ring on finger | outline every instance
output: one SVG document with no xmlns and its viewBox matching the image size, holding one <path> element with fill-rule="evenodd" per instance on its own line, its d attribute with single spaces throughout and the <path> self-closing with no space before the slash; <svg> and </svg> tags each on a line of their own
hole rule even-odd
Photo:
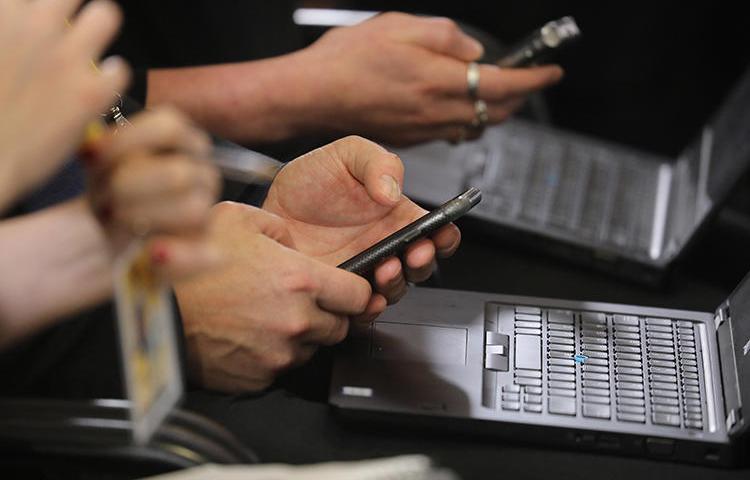
<svg viewBox="0 0 750 480">
<path fill-rule="evenodd" d="M 479 92 L 480 72 L 479 64 L 476 62 L 470 62 L 467 66 L 466 76 L 467 82 L 467 91 L 469 98 L 473 100 L 477 100 Z"/>
</svg>

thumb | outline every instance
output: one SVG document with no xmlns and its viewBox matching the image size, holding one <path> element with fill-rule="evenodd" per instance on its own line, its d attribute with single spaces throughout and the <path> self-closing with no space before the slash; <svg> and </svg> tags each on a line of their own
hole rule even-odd
<svg viewBox="0 0 750 480">
<path fill-rule="evenodd" d="M 404 171 L 403 163 L 396 154 L 389 152 L 378 144 L 357 136 L 350 136 L 335 142 L 332 145 L 339 160 L 354 178 L 364 186 L 369 196 L 376 202 L 385 206 L 392 206 L 398 203 L 401 199 Z"/>
</svg>

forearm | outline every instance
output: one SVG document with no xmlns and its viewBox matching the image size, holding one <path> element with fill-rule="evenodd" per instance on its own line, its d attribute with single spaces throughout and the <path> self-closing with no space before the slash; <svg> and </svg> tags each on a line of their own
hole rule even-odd
<svg viewBox="0 0 750 480">
<path fill-rule="evenodd" d="M 55 319 L 72 314 L 104 299 L 111 293 L 111 254 L 106 237 L 83 199 L 78 199 L 37 213 L 0 222 L 0 321 L 0 345 L 27 335 L 52 323 Z"/>
<path fill-rule="evenodd" d="M 305 66 L 304 50 L 292 54 L 265 60 L 208 66 L 149 70 L 148 75 L 147 105 L 171 104 L 181 109 L 200 125 L 215 134 L 243 144 L 259 144 L 283 140 L 317 131 L 323 127 L 315 122 L 316 105 L 321 96 L 316 93 L 319 82 Z"/>
</svg>

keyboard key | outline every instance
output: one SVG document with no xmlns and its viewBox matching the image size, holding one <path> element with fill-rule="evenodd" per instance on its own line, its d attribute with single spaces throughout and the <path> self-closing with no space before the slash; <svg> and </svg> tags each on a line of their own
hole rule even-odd
<svg viewBox="0 0 750 480">
<path fill-rule="evenodd" d="M 609 382 L 599 381 L 588 380 L 584 380 L 583 379 L 582 384 L 584 388 L 593 388 L 608 389 L 611 387 L 610 386 Z"/>
<path fill-rule="evenodd" d="M 699 386 L 698 380 L 696 379 L 683 378 L 682 383 L 685 385 Z"/>
<path fill-rule="evenodd" d="M 703 427 L 702 423 L 701 421 L 687 420 L 685 421 L 685 425 L 687 428 L 696 429 L 702 429 Z"/>
<path fill-rule="evenodd" d="M 660 425 L 676 426 L 680 426 L 680 418 L 678 415 L 656 412 L 652 412 L 652 423 Z"/>
<path fill-rule="evenodd" d="M 649 346 L 648 349 L 649 355 L 650 357 L 652 352 L 657 353 L 662 353 L 671 354 L 673 355 L 675 353 L 674 348 L 670 347 L 662 346 Z"/>
<path fill-rule="evenodd" d="M 589 349 L 583 348 L 585 349 L 581 352 L 584 354 L 589 357 L 594 358 L 608 359 L 608 354 L 607 352 L 595 351 Z"/>
<path fill-rule="evenodd" d="M 606 344 L 602 345 L 598 344 L 593 344 L 583 343 L 583 349 L 593 351 L 607 352 L 608 349 Z"/>
<path fill-rule="evenodd" d="M 549 381 L 548 383 L 548 387 L 550 388 L 561 389 L 575 389 L 575 382 L 559 381 Z"/>
<path fill-rule="evenodd" d="M 628 332 L 622 331 L 621 327 L 616 330 L 615 335 L 615 340 L 636 340 L 640 345 L 640 335 L 638 331 L 637 327 L 632 327 L 634 331 L 632 332 Z"/>
<path fill-rule="evenodd" d="M 653 397 L 661 397 L 674 398 L 678 398 L 678 394 L 676 390 L 651 389 L 651 393 Z"/>
<path fill-rule="evenodd" d="M 583 372 L 583 379 L 585 380 L 589 380 L 608 381 L 609 377 L 608 373 L 601 373 Z"/>
<path fill-rule="evenodd" d="M 574 329 L 573 325 L 561 324 L 554 324 L 554 323 L 548 325 L 548 330 L 551 331 L 568 331 L 572 332 Z"/>
<path fill-rule="evenodd" d="M 645 423 L 645 415 L 634 414 L 628 413 L 622 413 L 618 412 L 616 416 L 617 420 L 622 421 L 640 423 Z"/>
<path fill-rule="evenodd" d="M 697 360 L 696 354 L 683 353 L 680 357 L 681 357 L 681 361 L 690 360 Z"/>
<path fill-rule="evenodd" d="M 575 361 L 571 358 L 551 358 L 547 360 L 550 365 L 565 366 L 573 366 L 575 365 Z"/>
<path fill-rule="evenodd" d="M 528 328 L 535 329 L 540 327 L 540 323 L 534 322 L 524 321 L 520 321 L 516 320 L 515 325 L 515 327 L 520 328 Z"/>
<path fill-rule="evenodd" d="M 674 398 L 656 396 L 652 396 L 651 399 L 651 403 L 657 405 L 655 404 L 664 405 L 677 406 L 680 404 L 679 403 L 678 399 Z"/>
<path fill-rule="evenodd" d="M 538 370 L 532 370 L 516 369 L 514 373 L 515 373 L 515 375 L 519 377 L 532 378 L 542 378 L 542 372 Z"/>
<path fill-rule="evenodd" d="M 571 353 L 575 351 L 575 349 L 573 345 L 561 345 L 552 343 L 548 345 L 548 349 L 551 351 L 565 352 L 569 352 Z"/>
<path fill-rule="evenodd" d="M 623 325 L 638 326 L 639 322 L 638 317 L 634 316 L 626 315 L 621 315 L 613 315 L 613 322 L 617 325 Z"/>
<path fill-rule="evenodd" d="M 645 400 L 641 398 L 617 397 L 617 401 L 618 405 L 644 406 L 645 406 Z"/>
<path fill-rule="evenodd" d="M 540 395 L 535 395 L 525 394 L 524 397 L 524 403 L 527 404 L 541 404 L 542 402 L 542 396 Z"/>
<path fill-rule="evenodd" d="M 597 365 L 584 364 L 582 368 L 583 372 L 598 373 L 609 373 L 609 367 L 605 366 Z"/>
<path fill-rule="evenodd" d="M 603 324 L 583 323 L 581 326 L 582 334 L 586 335 L 586 332 L 607 332 L 608 330 L 607 325 Z"/>
<path fill-rule="evenodd" d="M 668 383 L 677 383 L 677 378 L 675 375 L 671 375 L 652 374 L 650 377 L 651 381 L 663 382 Z"/>
<path fill-rule="evenodd" d="M 679 346 L 682 347 L 695 349 L 695 342 L 691 341 L 685 341 L 679 340 L 678 343 Z"/>
<path fill-rule="evenodd" d="M 665 360 L 673 362 L 675 361 L 675 357 L 674 354 L 662 353 L 657 353 L 649 352 L 649 359 L 658 360 Z"/>
<path fill-rule="evenodd" d="M 672 330 L 671 326 L 650 326 L 650 325 L 646 327 L 647 333 L 651 332 L 652 333 L 670 333 L 671 335 Z"/>
<path fill-rule="evenodd" d="M 520 323 L 527 322 L 529 322 L 537 324 L 541 323 L 541 317 L 536 315 L 517 314 L 515 317 L 515 321 L 516 325 Z"/>
<path fill-rule="evenodd" d="M 521 328 L 516 328 L 514 333 L 521 335 L 537 335 L 541 336 L 542 332 L 542 330 L 541 329 Z"/>
<path fill-rule="evenodd" d="M 640 351 L 640 347 L 636 347 L 621 345 L 615 345 L 614 350 L 619 353 L 627 353 L 640 354 L 641 350 Z"/>
<path fill-rule="evenodd" d="M 692 328 L 694 323 L 686 320 L 680 320 L 675 323 L 679 326 L 677 327 L 688 327 Z"/>
<path fill-rule="evenodd" d="M 617 396 L 621 397 L 636 398 L 644 398 L 644 394 L 643 391 L 633 390 L 620 390 L 618 391 L 617 392 Z"/>
<path fill-rule="evenodd" d="M 685 379 L 698 379 L 698 374 L 693 372 L 684 372 L 683 374 L 682 372 L 682 377 Z"/>
<path fill-rule="evenodd" d="M 680 335 L 693 336 L 694 332 L 692 327 L 687 327 L 679 326 L 677 330 L 678 334 Z"/>
<path fill-rule="evenodd" d="M 516 306 L 514 311 L 518 314 L 526 314 L 541 315 L 541 310 L 539 307 L 523 306 Z"/>
<path fill-rule="evenodd" d="M 676 368 L 676 364 L 674 361 L 656 360 L 651 360 L 650 362 L 649 360 L 649 365 L 655 367 Z"/>
<path fill-rule="evenodd" d="M 609 333 L 605 330 L 600 331 L 596 330 L 584 330 L 581 335 L 583 339 L 583 337 L 585 337 L 590 338 L 588 337 L 599 338 L 609 338 Z"/>
<path fill-rule="evenodd" d="M 542 405 L 540 404 L 525 404 L 524 406 L 524 410 L 525 412 L 536 413 L 541 413 L 542 411 Z"/>
<path fill-rule="evenodd" d="M 634 414 L 645 415 L 645 406 L 623 405 L 618 405 L 617 410 L 618 412 Z"/>
<path fill-rule="evenodd" d="M 697 366 L 697 361 L 693 360 L 689 360 L 681 359 L 680 364 L 686 366 Z"/>
<path fill-rule="evenodd" d="M 548 368 L 548 371 L 553 373 L 574 374 L 575 374 L 575 367 L 571 366 L 550 365 Z"/>
<path fill-rule="evenodd" d="M 652 404 L 652 411 L 655 412 L 673 414 L 678 414 L 679 412 L 679 406 L 669 405 L 654 404 L 653 406 Z"/>
<path fill-rule="evenodd" d="M 653 339 L 656 339 L 673 340 L 673 336 L 671 332 L 659 332 L 651 330 L 650 330 L 646 332 L 647 342 L 648 342 Z"/>
<path fill-rule="evenodd" d="M 565 331 L 549 330 L 547 335 L 551 338 L 549 339 L 556 338 L 566 338 L 573 339 L 574 337 L 574 333 L 569 331 Z"/>
<path fill-rule="evenodd" d="M 575 399 L 571 398 L 559 397 L 548 397 L 548 412 L 552 414 L 569 415 L 574 417 L 576 410 L 576 404 Z"/>
<path fill-rule="evenodd" d="M 641 354 L 637 354 L 620 352 L 615 352 L 615 360 L 618 361 L 622 360 L 641 361 L 642 357 L 642 355 Z"/>
<path fill-rule="evenodd" d="M 603 418 L 610 419 L 610 408 L 608 405 L 594 404 L 583 404 L 583 416 L 593 418 Z"/>
<path fill-rule="evenodd" d="M 606 396 L 593 396 L 583 395 L 582 401 L 585 403 L 591 403 L 604 404 L 609 405 L 610 403 L 610 397 Z"/>
<path fill-rule="evenodd" d="M 686 414 L 686 418 L 689 420 L 702 420 L 702 414 L 699 412 L 687 412 Z"/>
<path fill-rule="evenodd" d="M 554 396 L 575 397 L 576 393 L 574 389 L 565 389 L 549 388 L 548 393 L 550 396 Z"/>
<path fill-rule="evenodd" d="M 514 380 L 514 381 L 517 385 L 530 386 L 541 386 L 542 384 L 542 380 L 540 379 L 528 378 L 519 377 Z"/>
<path fill-rule="evenodd" d="M 585 361 L 585 365 L 596 365 L 605 366 L 609 363 L 607 359 L 605 358 L 590 358 Z"/>
<path fill-rule="evenodd" d="M 646 321 L 645 319 L 647 325 L 667 325 L 671 327 L 672 323 L 672 321 L 668 319 L 652 318 L 646 318 Z"/>
<path fill-rule="evenodd" d="M 689 413 L 701 413 L 701 411 L 702 411 L 700 406 L 690 405 L 686 405 L 685 407 L 685 411 Z"/>
<path fill-rule="evenodd" d="M 588 388 L 586 387 L 582 389 L 582 392 L 584 396 L 604 396 L 609 397 L 610 393 L 609 389 L 593 388 Z"/>
<path fill-rule="evenodd" d="M 502 392 L 520 393 L 521 387 L 517 385 L 509 385 L 507 384 L 502 386 Z"/>
<path fill-rule="evenodd" d="M 557 373 L 553 372 L 548 374 L 548 379 L 551 380 L 558 381 L 575 382 L 575 375 L 573 374 L 561 373 Z"/>
<path fill-rule="evenodd" d="M 615 345 L 622 345 L 627 346 L 640 347 L 641 343 L 640 340 L 627 339 L 621 338 L 619 338 L 619 337 L 615 339 Z"/>
<path fill-rule="evenodd" d="M 549 311 L 548 316 L 548 322 L 552 323 L 563 324 L 573 324 L 573 317 L 572 312 L 556 311 Z"/>
<path fill-rule="evenodd" d="M 520 403 L 518 402 L 503 402 L 502 401 L 501 406 L 503 410 L 512 410 L 516 411 L 520 410 Z"/>
<path fill-rule="evenodd" d="M 700 399 L 700 395 L 699 393 L 691 392 L 685 392 L 684 394 L 684 398 L 689 399 Z"/>
<path fill-rule="evenodd" d="M 653 374 L 672 375 L 676 375 L 677 371 L 673 368 L 657 367 L 652 367 L 648 370 Z"/>
<path fill-rule="evenodd" d="M 684 401 L 685 405 L 692 406 L 700 406 L 701 404 L 700 399 L 684 399 Z"/>
<path fill-rule="evenodd" d="M 681 353 L 695 354 L 696 351 L 694 347 L 688 347 L 680 346 L 677 350 Z"/>
<path fill-rule="evenodd" d="M 607 340 L 606 338 L 594 337 L 582 337 L 580 341 L 584 344 L 588 344 L 605 345 L 607 344 Z"/>
<path fill-rule="evenodd" d="M 621 382 L 625 382 L 642 383 L 643 381 L 643 377 L 638 375 L 615 374 L 615 380 Z"/>
<path fill-rule="evenodd" d="M 643 372 L 641 368 L 631 367 L 620 366 L 616 366 L 615 369 L 615 373 L 617 374 L 634 375 L 642 375 Z"/>
<path fill-rule="evenodd" d="M 616 382 L 616 388 L 619 390 L 641 390 L 641 392 L 644 388 L 642 383 L 628 382 Z"/>
<path fill-rule="evenodd" d="M 653 389 L 675 389 L 676 385 L 671 383 L 661 382 L 651 382 L 649 386 Z"/>
<path fill-rule="evenodd" d="M 602 313 L 582 312 L 581 315 L 581 322 L 600 324 L 606 324 L 606 316 Z"/>
<path fill-rule="evenodd" d="M 682 366 L 681 369 L 682 372 L 690 372 L 697 373 L 698 371 L 697 367 L 691 366 Z"/>
<path fill-rule="evenodd" d="M 506 402 L 519 402 L 520 400 L 520 394 L 518 393 L 503 393 L 501 396 L 501 401 Z"/>
<path fill-rule="evenodd" d="M 629 367 L 636 368 L 640 370 L 642 370 L 642 364 L 640 361 L 630 360 L 616 360 L 615 365 L 618 367 Z"/>
</svg>

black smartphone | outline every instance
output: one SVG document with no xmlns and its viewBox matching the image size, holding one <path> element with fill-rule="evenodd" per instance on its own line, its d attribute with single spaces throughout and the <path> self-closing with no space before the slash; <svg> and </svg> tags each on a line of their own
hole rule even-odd
<svg viewBox="0 0 750 480">
<path fill-rule="evenodd" d="M 367 276 L 383 260 L 392 256 L 400 255 L 408 245 L 419 239 L 424 237 L 465 214 L 481 201 L 481 190 L 472 187 L 466 191 L 380 241 L 369 248 L 339 265 L 338 267 L 362 276 Z"/>
<path fill-rule="evenodd" d="M 552 53 L 569 44 L 581 36 L 580 29 L 572 16 L 567 16 L 557 20 L 551 21 L 532 33 L 522 41 L 511 47 L 506 55 L 496 63 L 501 67 L 522 67 L 542 63 L 547 60 Z"/>
</svg>

